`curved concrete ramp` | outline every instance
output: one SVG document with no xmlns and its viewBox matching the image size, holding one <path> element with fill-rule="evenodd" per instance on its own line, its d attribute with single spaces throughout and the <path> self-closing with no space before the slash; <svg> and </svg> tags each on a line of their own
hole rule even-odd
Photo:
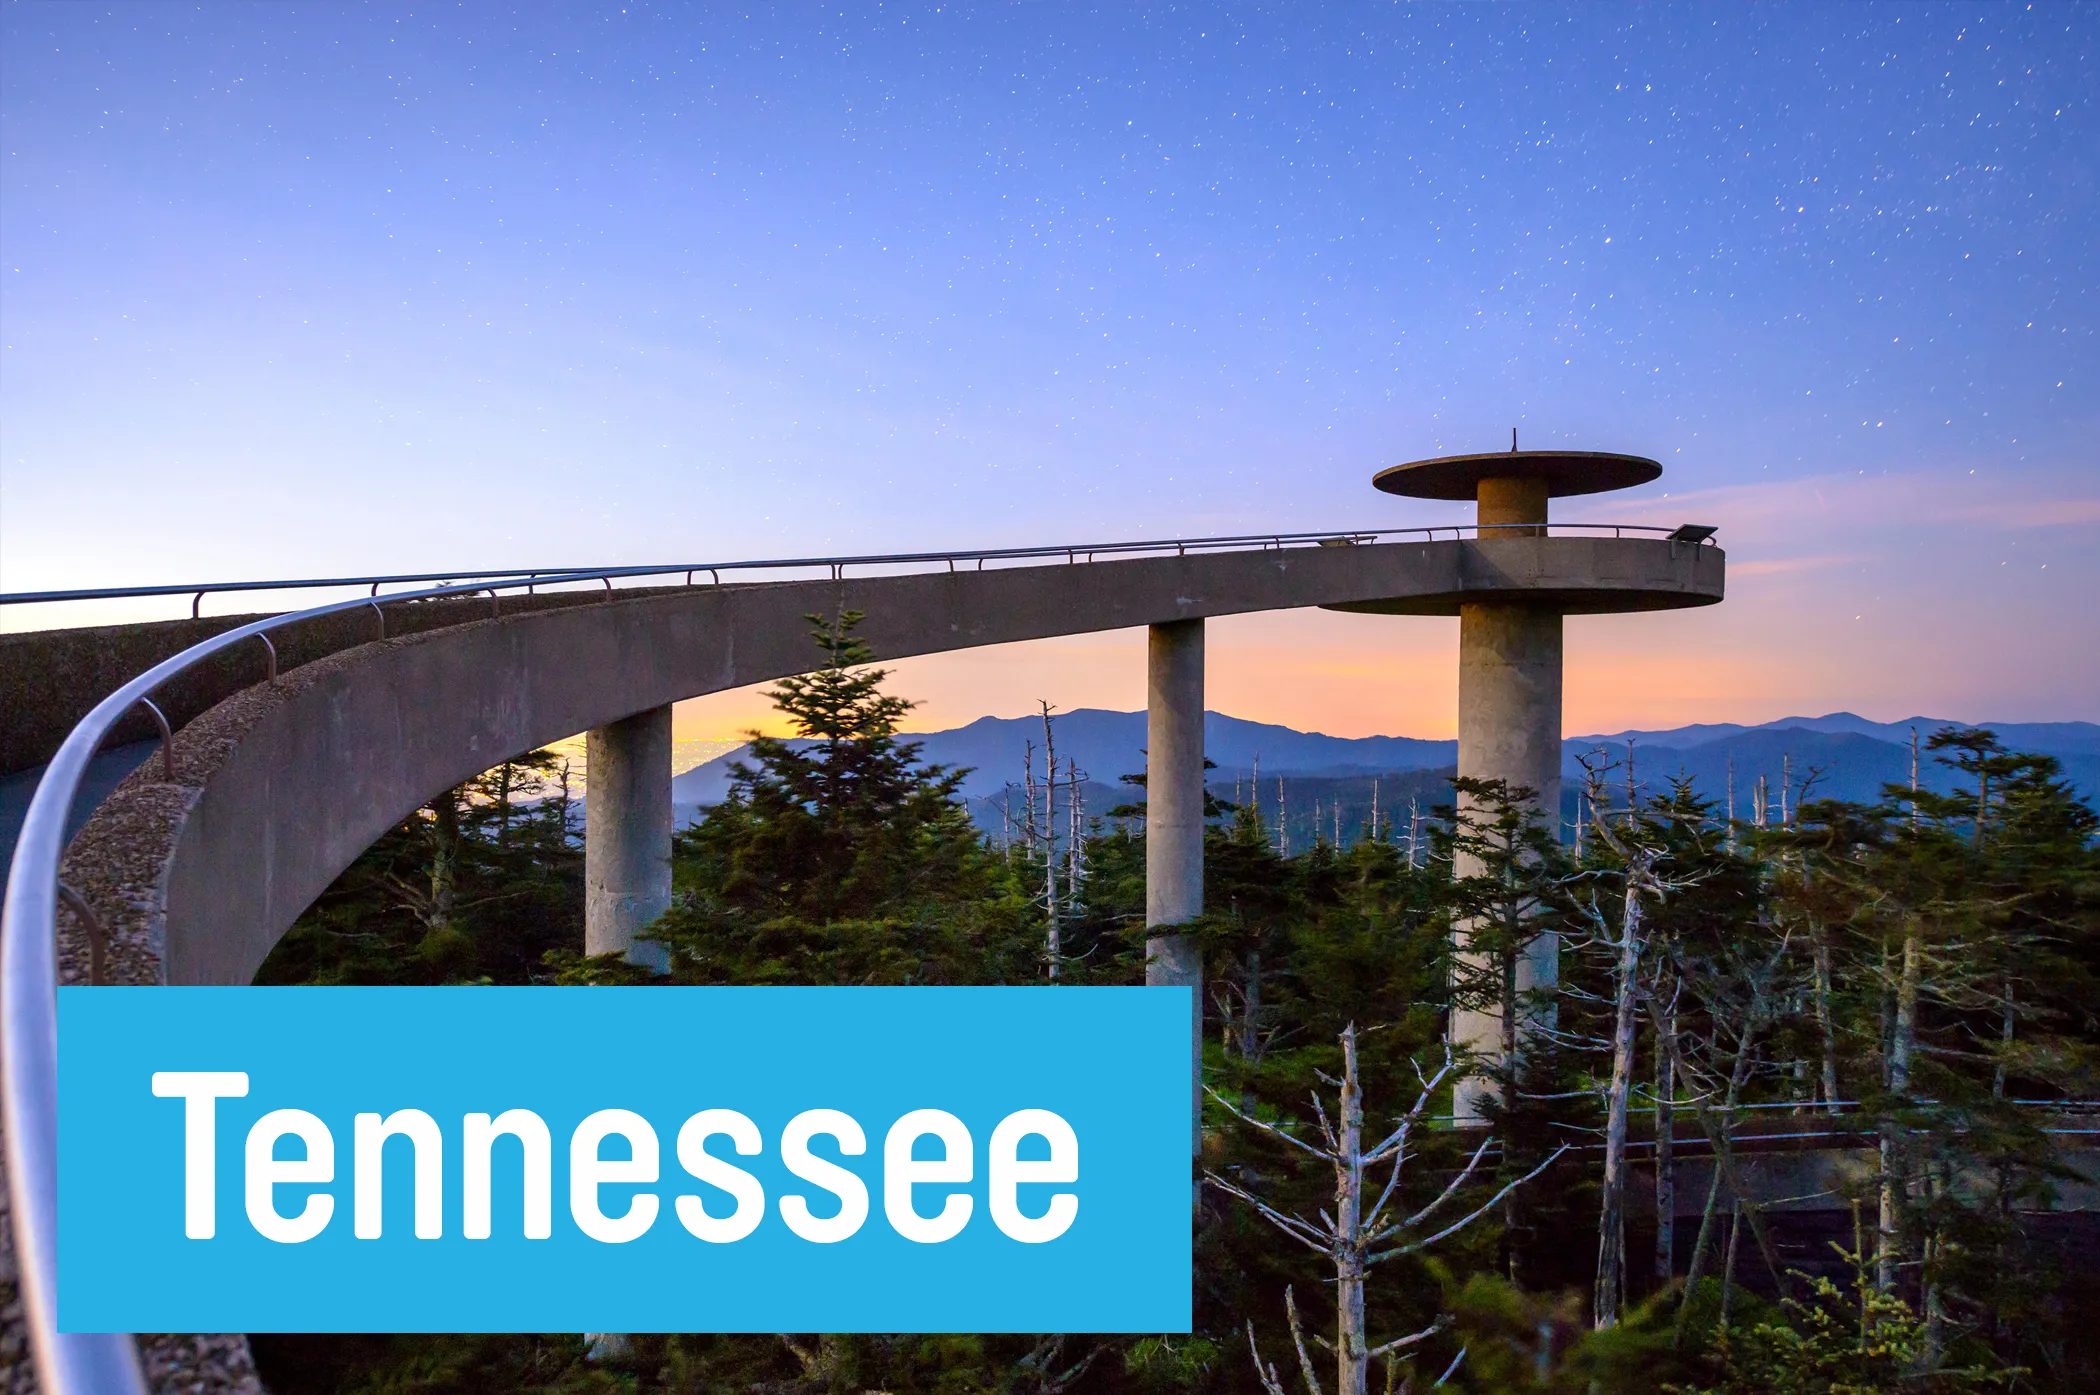
<svg viewBox="0 0 2100 1395">
<path fill-rule="evenodd" d="M 504 616 L 354 648 L 313 661 L 224 701 L 177 734 L 177 780 L 168 784 L 156 759 L 130 777 L 68 849 L 64 874 L 112 924 L 112 981 L 244 985 L 295 918 L 373 841 L 426 800 L 519 752 L 677 700 L 807 671 L 814 653 L 804 616 L 848 607 L 867 614 L 860 632 L 881 659 L 1213 616 L 1315 606 L 1454 614 L 1459 598 L 1516 600 L 1535 595 L 1565 610 L 1709 605 L 1721 598 L 1725 560 L 1717 547 L 1577 536 L 1273 549 L 828 581 L 616 592 L 602 602 Z M 84 977 L 85 951 L 69 927 L 60 965 L 69 980 Z"/>
</svg>

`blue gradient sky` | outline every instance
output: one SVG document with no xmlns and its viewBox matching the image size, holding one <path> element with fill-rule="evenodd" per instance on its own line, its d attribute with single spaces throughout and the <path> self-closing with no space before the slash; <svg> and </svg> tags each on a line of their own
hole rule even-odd
<svg viewBox="0 0 2100 1395">
<path fill-rule="evenodd" d="M 1711 612 L 1570 621 L 1570 731 L 1853 708 L 1877 717 L 2100 718 L 2100 383 L 2100 10 L 2090 6 L 979 8 L 736 13 L 699 7 L 6 4 L 0 26 L 0 585 L 7 589 L 400 568 L 637 562 L 1455 520 L 1467 509 L 1374 495 L 1367 476 L 1394 460 L 1523 442 L 1652 453 L 1669 468 L 1656 487 L 1567 506 L 1567 516 L 1718 523 L 1732 560 L 1730 600 Z M 1454 623 L 1314 614 L 1215 625 L 1212 705 L 1328 731 L 1446 734 L 1455 718 Z M 909 665 L 929 724 L 1057 702 L 1139 705 L 1141 647 L 1119 636 Z M 743 721 L 749 704 L 720 698 L 687 725 Z"/>
</svg>

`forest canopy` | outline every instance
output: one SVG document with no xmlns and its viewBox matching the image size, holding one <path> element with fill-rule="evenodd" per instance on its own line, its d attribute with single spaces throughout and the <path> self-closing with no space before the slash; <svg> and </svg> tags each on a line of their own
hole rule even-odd
<svg viewBox="0 0 2100 1395">
<path fill-rule="evenodd" d="M 273 1391 L 1267 1392 L 1339 1390 L 2072 1391 L 2100 1386 L 2100 1227 L 2087 1226 L 2100 1026 L 2100 824 L 2047 757 L 2005 750 L 1987 729 L 1921 733 L 1918 758 L 1960 774 L 1959 793 L 1895 783 L 1873 804 L 1784 797 L 1734 821 L 1683 784 L 1594 769 L 1569 842 L 1533 815 L 1529 791 L 1461 780 L 1432 816 L 1355 820 L 1364 837 L 1287 848 L 1258 803 L 1211 798 L 1202 921 L 1205 1107 L 1196 1230 L 1196 1332 L 1185 1336 L 989 1335 L 255 1336 L 256 1359 Z M 819 666 L 770 694 L 800 742 L 754 737 L 726 798 L 674 839 L 674 905 L 647 933 L 670 952 L 665 975 L 582 950 L 582 844 L 567 771 L 552 752 L 526 754 L 434 800 L 378 841 L 285 936 L 256 981 L 283 984 L 1123 984 L 1145 979 L 1143 782 L 1119 808 L 1084 814 L 1051 755 L 1020 774 L 1009 827 L 987 837 L 957 796 L 963 772 L 925 764 L 850 615 L 812 619 Z M 1453 1010 L 1500 1014 L 1502 1059 L 1470 1062 L 1444 1045 Z M 1453 1087 L 1468 1073 L 1489 1078 L 1486 1128 L 1454 1127 Z M 1558 985 L 1524 993 L 1514 965 L 1541 943 L 1558 949 Z"/>
</svg>

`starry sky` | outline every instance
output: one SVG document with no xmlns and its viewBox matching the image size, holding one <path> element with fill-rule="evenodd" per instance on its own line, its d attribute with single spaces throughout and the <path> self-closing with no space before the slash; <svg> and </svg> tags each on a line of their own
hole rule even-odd
<svg viewBox="0 0 2100 1395">
<path fill-rule="evenodd" d="M 2100 719 L 2100 108 L 2100 6 L 2005 4 L 799 7 L 9 3 L 0 16 L 0 586 L 7 590 L 404 569 L 651 562 L 1453 522 L 1469 508 L 1374 494 L 1368 476 L 1397 460 L 1522 444 L 1647 453 L 1667 466 L 1653 487 L 1559 504 L 1556 517 L 1718 525 L 1730 555 L 1730 599 L 1715 610 L 1569 621 L 1569 732 L 1832 711 L 1992 720 Z M 1213 623 L 1211 706 L 1338 734 L 1448 735 L 1455 727 L 1455 622 L 1310 613 Z M 1120 634 L 908 662 L 899 677 L 930 727 L 1035 705 L 1142 705 L 1142 636 Z M 698 738 L 748 724 L 762 709 L 744 693 L 688 705 L 680 732 Z M 8 628 L 82 622 L 91 613 L 9 608 Z"/>
</svg>

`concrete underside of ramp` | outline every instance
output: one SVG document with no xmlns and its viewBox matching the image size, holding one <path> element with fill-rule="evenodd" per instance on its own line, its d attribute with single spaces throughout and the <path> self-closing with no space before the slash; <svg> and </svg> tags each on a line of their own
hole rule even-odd
<svg viewBox="0 0 2100 1395">
<path fill-rule="evenodd" d="M 860 632 L 881 659 L 1196 618 L 1315 606 L 1454 614 L 1460 599 L 1538 600 L 1561 610 L 1637 610 L 1709 604 L 1721 598 L 1725 561 L 1719 549 L 1642 539 L 1552 537 L 1239 551 L 1087 563 L 769 584 L 615 592 L 592 604 L 567 595 L 558 604 L 336 650 L 234 693 L 178 732 L 174 781 L 151 758 L 102 806 L 68 850 L 63 876 L 95 905 L 111 929 L 112 982 L 245 985 L 288 926 L 366 847 L 423 802 L 516 754 L 669 702 L 806 672 L 815 653 L 805 615 L 864 611 Z M 85 979 L 85 939 L 64 916 L 60 970 L 67 982 Z"/>
</svg>

